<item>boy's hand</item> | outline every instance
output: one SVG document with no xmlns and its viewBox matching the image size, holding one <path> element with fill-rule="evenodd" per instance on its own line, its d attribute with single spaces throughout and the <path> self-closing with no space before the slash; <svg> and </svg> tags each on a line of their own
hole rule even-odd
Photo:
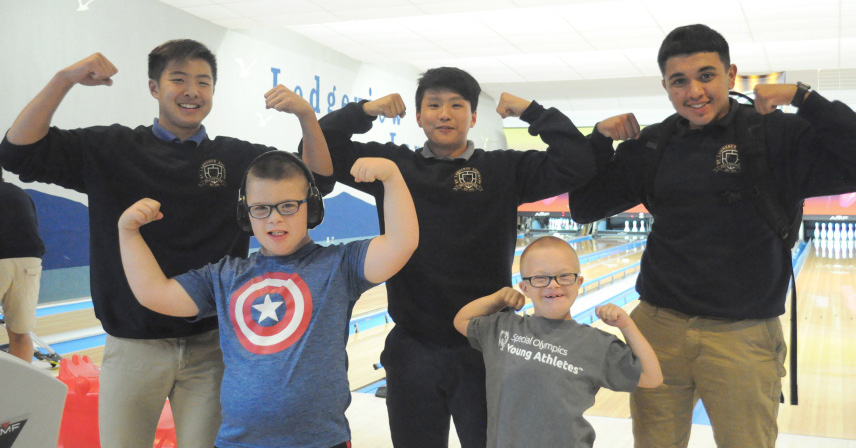
<svg viewBox="0 0 856 448">
<path fill-rule="evenodd" d="M 525 296 L 518 291 L 510 287 L 503 287 L 498 293 L 497 299 L 503 302 L 506 306 L 510 307 L 518 312 L 525 304 Z"/>
<path fill-rule="evenodd" d="M 136 231 L 144 225 L 156 220 L 163 219 L 163 213 L 159 211 L 161 204 L 157 201 L 147 198 L 140 200 L 127 209 L 120 217 L 118 226 L 120 230 Z"/>
<path fill-rule="evenodd" d="M 634 113 L 627 113 L 608 118 L 598 123 L 596 128 L 601 134 L 614 140 L 625 140 L 638 138 L 640 131 L 640 127 Z"/>
<path fill-rule="evenodd" d="M 279 84 L 264 94 L 266 109 L 274 109 L 278 111 L 294 114 L 299 117 L 309 114 L 314 114 L 314 110 L 308 101 L 301 97 L 285 86 Z"/>
<path fill-rule="evenodd" d="M 796 84 L 759 84 L 754 87 L 755 99 L 754 104 L 755 109 L 762 114 L 772 113 L 779 105 L 790 105 L 797 90 Z"/>
<path fill-rule="evenodd" d="M 105 85 L 110 87 L 113 83 L 111 77 L 118 72 L 115 66 L 105 57 L 100 53 L 94 53 L 94 54 L 60 71 L 66 80 L 70 85 L 79 84 L 89 86 Z"/>
<path fill-rule="evenodd" d="M 528 108 L 531 103 L 531 101 L 503 92 L 505 93 L 502 93 L 496 109 L 497 113 L 503 118 L 512 117 L 518 117 Z"/>
<path fill-rule="evenodd" d="M 632 321 L 627 313 L 622 308 L 610 303 L 596 308 L 596 315 L 606 324 L 621 329 L 632 323 Z"/>
<path fill-rule="evenodd" d="M 400 175 L 400 171 L 395 163 L 388 159 L 384 158 L 365 157 L 357 159 L 349 172 L 353 175 L 356 182 L 372 182 L 376 180 L 383 182 L 397 174 Z"/>
<path fill-rule="evenodd" d="M 404 118 L 406 112 L 406 108 L 404 102 L 399 94 L 395 93 L 363 104 L 363 110 L 367 115 L 374 116 L 383 116 L 389 118 L 393 118 L 397 116 Z"/>
</svg>

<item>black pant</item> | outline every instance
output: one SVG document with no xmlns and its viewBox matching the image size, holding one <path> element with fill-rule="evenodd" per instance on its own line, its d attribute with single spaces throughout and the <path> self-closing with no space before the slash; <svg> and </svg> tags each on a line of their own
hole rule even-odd
<svg viewBox="0 0 856 448">
<path fill-rule="evenodd" d="M 444 448 L 448 446 L 450 417 L 454 419 L 456 429 L 462 448 L 484 448 L 486 444 L 486 431 L 487 419 L 484 363 L 481 353 L 467 345 L 448 347 L 430 345 L 419 341 L 409 335 L 402 329 L 395 327 L 387 337 L 381 360 L 387 376 L 387 404 L 393 445 L 398 448 Z"/>
</svg>

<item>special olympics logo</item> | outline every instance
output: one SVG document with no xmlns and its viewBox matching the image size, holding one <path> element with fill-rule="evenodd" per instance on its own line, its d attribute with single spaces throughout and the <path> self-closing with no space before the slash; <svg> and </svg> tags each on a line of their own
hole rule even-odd
<svg viewBox="0 0 856 448">
<path fill-rule="evenodd" d="M 312 298 L 308 287 L 299 275 L 274 272 L 253 278 L 232 295 L 230 302 L 230 317 L 238 339 L 247 351 L 257 354 L 272 354 L 288 348 L 303 335 L 309 323 L 312 312 Z"/>
<path fill-rule="evenodd" d="M 498 341 L 500 349 L 500 351 L 503 351 L 509 339 L 509 332 L 505 330 L 500 330 L 500 336 Z"/>
</svg>

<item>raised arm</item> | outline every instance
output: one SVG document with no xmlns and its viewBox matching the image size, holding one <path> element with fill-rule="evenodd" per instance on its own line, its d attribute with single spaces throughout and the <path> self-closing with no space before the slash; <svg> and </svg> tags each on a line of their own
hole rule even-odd
<svg viewBox="0 0 856 448">
<path fill-rule="evenodd" d="M 104 85 L 111 86 L 113 81 L 111 77 L 117 73 L 115 66 L 105 57 L 99 53 L 96 53 L 70 66 L 59 71 L 25 108 L 20 113 L 7 133 L 7 138 L 10 143 L 17 145 L 25 145 L 37 142 L 47 134 L 54 114 L 67 93 L 77 84 L 89 86 Z"/>
<path fill-rule="evenodd" d="M 195 303 L 180 284 L 176 280 L 167 278 L 158 264 L 153 254 L 140 233 L 139 228 L 153 221 L 161 219 L 164 215 L 159 211 L 160 203 L 152 199 L 145 198 L 130 206 L 119 218 L 119 242 L 122 262 L 126 276 L 132 291 L 142 305 L 156 312 L 170 316 L 187 317 L 197 316 L 199 310 Z"/>
<path fill-rule="evenodd" d="M 416 211 L 408 188 L 397 166 L 392 161 L 382 158 L 361 158 L 354 163 L 351 172 L 356 182 L 368 182 L 381 181 L 384 189 L 384 216 L 385 230 L 384 234 L 374 238 L 370 244 L 367 252 L 364 271 L 366 279 L 374 283 L 383 282 L 396 273 L 404 266 L 418 246 L 419 238 L 419 231 Z"/>
<path fill-rule="evenodd" d="M 518 117 L 529 125 L 528 132 L 532 135 L 538 135 L 547 146 L 546 151 L 529 150 L 512 152 L 516 169 L 515 179 L 509 180 L 517 186 L 518 199 L 521 203 L 539 200 L 558 195 L 580 187 L 586 183 L 595 175 L 596 169 L 594 156 L 588 141 L 569 118 L 554 108 L 546 109 L 535 101 L 524 99 L 504 92 L 500 97 L 496 110 L 501 117 Z"/>
<path fill-rule="evenodd" d="M 501 310 L 507 306 L 519 311 L 525 304 L 525 296 L 518 291 L 510 287 L 504 287 L 491 295 L 482 297 L 471 302 L 464 306 L 456 315 L 453 322 L 454 326 L 462 335 L 466 336 L 469 323 L 472 318 L 493 314 Z"/>
<path fill-rule="evenodd" d="M 612 304 L 596 307 L 596 315 L 606 324 L 618 328 L 624 336 L 626 342 L 632 351 L 640 361 L 642 369 L 638 387 L 649 388 L 654 388 L 663 383 L 663 376 L 659 362 L 653 349 L 633 321 L 622 308 Z"/>
<path fill-rule="evenodd" d="M 293 114 L 298 117 L 302 130 L 303 138 L 302 143 L 303 147 L 302 154 L 303 160 L 312 172 L 325 176 L 333 176 L 333 166 L 328 147 L 313 108 L 306 100 L 283 85 L 278 85 L 265 94 L 266 107 L 272 109 Z"/>
<path fill-rule="evenodd" d="M 406 107 L 404 102 L 399 93 L 396 93 L 387 95 L 376 100 L 370 101 L 363 104 L 363 111 L 368 115 L 373 117 L 382 116 L 388 118 L 393 118 L 397 116 L 403 118 L 406 114 Z"/>
</svg>

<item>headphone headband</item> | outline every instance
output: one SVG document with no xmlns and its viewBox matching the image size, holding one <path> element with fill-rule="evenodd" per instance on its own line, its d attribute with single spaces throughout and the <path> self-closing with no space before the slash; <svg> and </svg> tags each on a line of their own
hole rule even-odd
<svg viewBox="0 0 856 448">
<path fill-rule="evenodd" d="M 246 186 L 249 173 L 251 169 L 261 162 L 269 158 L 277 157 L 282 159 L 286 162 L 296 166 L 301 170 L 309 185 L 308 194 L 306 203 L 308 214 L 307 225 L 308 229 L 313 229 L 323 221 L 324 213 L 324 209 L 323 200 L 315 182 L 313 174 L 301 159 L 297 156 L 289 152 L 277 150 L 272 150 L 259 155 L 250 163 L 245 172 L 240 186 L 237 209 L 237 219 L 239 227 L 245 231 L 252 232 L 252 227 L 250 221 L 246 199 Z"/>
</svg>

